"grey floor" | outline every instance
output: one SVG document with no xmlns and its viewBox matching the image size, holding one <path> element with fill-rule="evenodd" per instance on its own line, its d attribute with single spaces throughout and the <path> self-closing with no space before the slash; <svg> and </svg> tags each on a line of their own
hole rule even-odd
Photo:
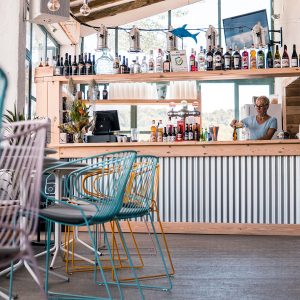
<svg viewBox="0 0 300 300">
<path fill-rule="evenodd" d="M 173 279 L 173 288 L 171 292 L 144 290 L 145 298 L 154 300 L 163 299 L 228 299 L 232 300 L 251 299 L 300 299 L 300 237 L 258 236 L 200 235 L 181 235 L 173 234 L 167 236 L 172 253 L 176 273 Z M 70 293 L 78 293 L 90 295 L 105 296 L 103 286 L 96 286 L 93 282 L 92 273 L 75 273 L 70 276 L 70 283 L 51 277 L 50 282 L 50 289 L 57 291 L 66 291 Z M 14 291 L 19 294 L 19 299 L 40 299 L 41 297 L 35 285 L 24 268 L 15 272 Z M 146 267 L 144 273 L 160 269 L 160 259 L 154 255 L 144 255 Z M 151 243 L 147 235 L 139 234 L 138 238 L 144 248 L 142 251 L 146 254 L 151 252 Z M 124 288 L 125 299 L 140 299 L 136 288 Z M 65 275 L 64 264 L 60 258 L 56 264 L 56 271 Z M 8 287 L 8 280 L 0 277 L 0 287 Z M 77 247 L 78 253 L 90 254 L 85 248 Z M 115 299 L 119 299 L 116 288 L 111 288 Z M 154 281 L 158 284 L 165 284 L 165 279 Z M 38 264 L 43 265 L 44 261 L 40 259 Z"/>
</svg>

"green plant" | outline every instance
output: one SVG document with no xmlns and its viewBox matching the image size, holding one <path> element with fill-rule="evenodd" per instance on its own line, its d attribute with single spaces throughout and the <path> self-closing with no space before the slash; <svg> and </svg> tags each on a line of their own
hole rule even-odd
<svg viewBox="0 0 300 300">
<path fill-rule="evenodd" d="M 19 121 L 23 121 L 25 120 L 25 116 L 24 111 L 20 112 L 17 112 L 16 105 L 14 105 L 14 109 L 13 111 L 7 110 L 6 109 L 6 113 L 3 115 L 3 119 L 5 123 L 10 123 Z"/>
</svg>

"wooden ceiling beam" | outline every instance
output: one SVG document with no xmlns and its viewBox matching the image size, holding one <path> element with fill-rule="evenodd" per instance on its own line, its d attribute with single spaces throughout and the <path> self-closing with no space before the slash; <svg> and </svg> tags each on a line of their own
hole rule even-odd
<svg viewBox="0 0 300 300">
<path fill-rule="evenodd" d="M 117 3 L 121 1 L 122 0 L 96 0 L 92 1 L 88 1 L 90 2 L 88 4 L 91 9 L 94 10 L 100 9 L 103 6 L 109 4 Z M 80 9 L 82 5 L 82 3 L 79 4 L 81 5 L 77 5 L 72 7 L 71 8 L 72 13 L 76 15 L 76 14 L 80 13 Z"/>
<path fill-rule="evenodd" d="M 79 21 L 84 22 L 94 21 L 105 17 L 112 16 L 129 11 L 147 6 L 153 4 L 164 1 L 165 0 L 137 0 L 126 3 L 125 3 L 97 11 L 93 12 L 88 16 L 84 17 L 85 16 L 78 16 Z"/>
</svg>

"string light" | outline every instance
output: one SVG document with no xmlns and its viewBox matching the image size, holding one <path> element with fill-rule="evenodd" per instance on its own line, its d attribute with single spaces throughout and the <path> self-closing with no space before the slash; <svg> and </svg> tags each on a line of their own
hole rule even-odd
<svg viewBox="0 0 300 300">
<path fill-rule="evenodd" d="M 88 5 L 88 0 L 84 0 L 83 3 L 82 7 L 80 9 L 80 13 L 84 16 L 88 16 L 90 14 L 91 10 L 89 6 Z"/>
<path fill-rule="evenodd" d="M 49 0 L 47 4 L 47 6 L 49 10 L 54 12 L 59 10 L 60 6 L 60 4 L 59 0 Z"/>
</svg>

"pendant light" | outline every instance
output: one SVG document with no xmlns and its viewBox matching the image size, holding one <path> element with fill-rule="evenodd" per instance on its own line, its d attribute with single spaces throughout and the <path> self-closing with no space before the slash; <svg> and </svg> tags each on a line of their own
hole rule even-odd
<svg viewBox="0 0 300 300">
<path fill-rule="evenodd" d="M 81 8 L 80 9 L 80 13 L 84 16 L 88 16 L 90 14 L 91 10 L 89 6 L 88 5 L 88 0 L 83 0 L 83 4 Z"/>
<path fill-rule="evenodd" d="M 60 7 L 60 4 L 59 0 L 49 0 L 47 4 L 48 9 L 53 12 L 58 11 Z"/>
</svg>

